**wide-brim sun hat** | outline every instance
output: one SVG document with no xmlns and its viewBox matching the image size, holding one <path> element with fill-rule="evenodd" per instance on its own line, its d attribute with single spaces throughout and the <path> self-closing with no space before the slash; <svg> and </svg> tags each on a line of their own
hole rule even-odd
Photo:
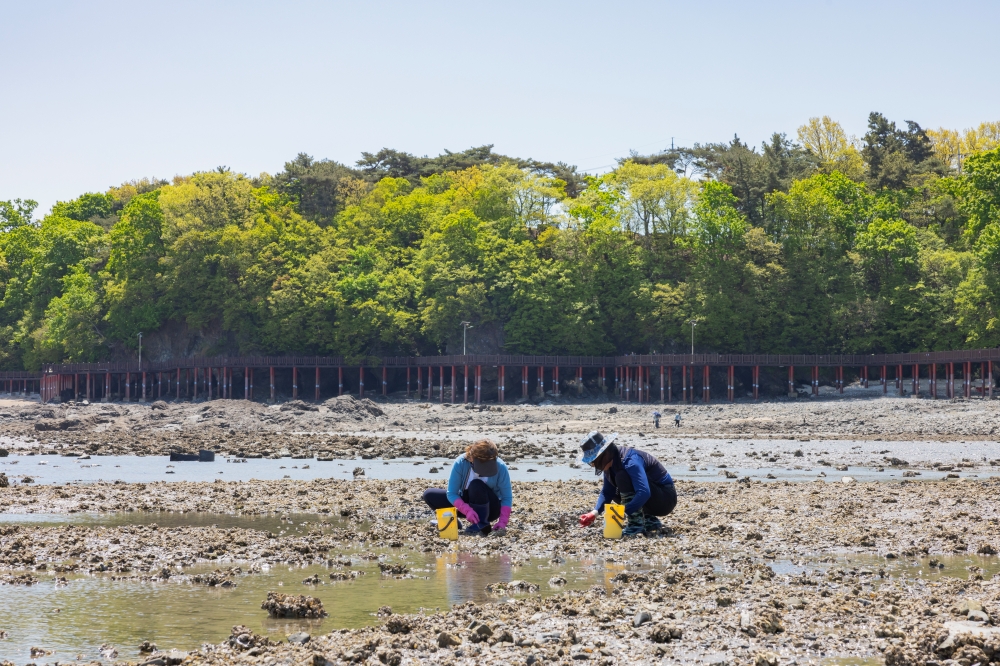
<svg viewBox="0 0 1000 666">
<path fill-rule="evenodd" d="M 579 458 L 579 462 L 584 464 L 591 465 L 614 441 L 618 437 L 617 433 L 606 436 L 598 431 L 591 431 L 581 442 L 581 453 Z M 603 470 L 595 470 L 596 474 L 600 474 Z"/>
<path fill-rule="evenodd" d="M 498 465 L 496 457 L 491 459 L 486 460 L 472 459 L 472 466 L 473 470 L 479 477 L 491 477 L 498 474 Z"/>
</svg>

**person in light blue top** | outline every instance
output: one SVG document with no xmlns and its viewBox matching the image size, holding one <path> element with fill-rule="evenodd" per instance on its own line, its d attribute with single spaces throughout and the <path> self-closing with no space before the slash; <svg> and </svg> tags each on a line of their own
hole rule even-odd
<svg viewBox="0 0 1000 666">
<path fill-rule="evenodd" d="M 465 533 L 487 535 L 493 532 L 504 534 L 507 528 L 512 508 L 512 491 L 508 467 L 499 457 L 496 445 L 491 440 L 482 440 L 467 447 L 466 451 L 457 458 L 452 466 L 447 490 L 435 488 L 427 489 L 422 497 L 432 510 L 454 507 L 471 523 Z"/>
</svg>

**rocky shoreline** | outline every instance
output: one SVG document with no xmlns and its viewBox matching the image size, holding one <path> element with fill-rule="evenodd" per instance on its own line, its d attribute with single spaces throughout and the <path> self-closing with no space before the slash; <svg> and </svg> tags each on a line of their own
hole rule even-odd
<svg viewBox="0 0 1000 666">
<path fill-rule="evenodd" d="M 944 442 L 995 441 L 1000 435 L 1000 412 L 993 402 L 980 399 L 920 400 L 891 397 L 829 397 L 821 399 L 676 405 L 662 405 L 553 398 L 541 404 L 469 405 L 378 398 L 374 400 L 344 396 L 316 404 L 298 400 L 273 405 L 237 400 L 91 404 L 85 402 L 42 405 L 32 400 L 0 400 L 0 428 L 5 440 L 0 447 L 17 453 L 60 455 L 158 455 L 207 449 L 236 457 L 267 457 L 296 456 L 392 458 L 447 455 L 483 435 L 502 440 L 509 456 L 529 457 L 560 451 L 591 429 L 665 437 L 819 441 L 836 440 L 900 442 L 930 440 Z M 653 430 L 651 413 L 656 408 L 668 416 L 680 412 L 683 426 L 675 429 L 667 417 L 660 431 Z"/>
<path fill-rule="evenodd" d="M 597 489 L 593 482 L 518 483 L 512 524 L 505 537 L 461 537 L 456 548 L 485 557 L 508 556 L 515 563 L 533 558 L 597 558 L 624 568 L 609 584 L 541 599 L 531 595 L 479 605 L 470 602 L 433 615 L 398 615 L 372 628 L 334 632 L 292 645 L 281 640 L 229 642 L 184 656 L 186 663 L 241 664 L 251 655 L 261 662 L 368 662 L 514 663 L 591 660 L 600 663 L 657 663 L 666 657 L 678 662 L 783 663 L 836 656 L 885 659 L 890 666 L 972 654 L 975 648 L 996 655 L 991 621 L 1000 614 L 1000 581 L 980 566 L 930 582 L 914 572 L 933 572 L 939 559 L 980 554 L 989 563 L 1000 548 L 1000 481 L 970 479 L 953 482 L 842 483 L 677 483 L 681 502 L 658 537 L 607 542 L 597 529 L 578 529 L 574 518 L 592 503 Z M 150 578 L 178 575 L 193 565 L 219 566 L 217 582 L 252 574 L 263 565 L 323 564 L 342 571 L 345 552 L 372 551 L 389 567 L 408 553 L 445 554 L 455 547 L 438 539 L 417 494 L 422 482 L 358 480 L 298 482 L 120 484 L 4 489 L 5 501 L 30 501 L 36 511 L 67 512 L 83 504 L 122 506 L 145 498 L 166 510 L 203 511 L 207 505 L 222 511 L 291 511 L 316 514 L 315 530 L 285 535 L 250 529 L 205 527 L 0 525 L 0 588 L 73 572 Z M 970 614 L 954 610 L 964 603 L 984 612 L 991 620 L 969 626 L 990 634 L 981 640 L 961 638 L 939 648 Z M 824 558 L 846 558 L 863 564 L 837 566 L 821 565 Z M 794 573 L 784 573 L 779 563 L 791 563 Z M 150 664 L 169 657 L 153 653 Z M 195 582 L 211 586 L 211 576 Z"/>
<path fill-rule="evenodd" d="M 552 405 L 446 406 L 435 403 L 335 399 L 320 405 L 298 402 L 269 405 L 241 402 L 40 405 L 26 401 L 0 401 L 0 464 L 8 483 L 0 483 L 0 514 L 18 518 L 0 522 L 0 587 L 73 584 L 74 577 L 225 588 L 275 566 L 325 567 L 329 572 L 275 597 L 259 613 L 301 606 L 317 616 L 337 585 L 352 585 L 359 561 L 380 565 L 370 575 L 405 578 L 408 560 L 464 555 L 508 560 L 514 569 L 540 560 L 596 562 L 609 573 L 603 584 L 540 596 L 531 584 L 492 581 L 493 601 L 405 615 L 382 607 L 368 628 L 265 637 L 237 624 L 230 639 L 186 653 L 146 645 L 141 662 L 154 666 L 190 664 L 401 664 L 668 663 L 771 666 L 837 662 L 964 666 L 1000 662 L 1000 483 L 988 477 L 1000 463 L 994 439 L 1000 416 L 991 401 L 829 397 L 818 400 L 682 406 L 683 428 L 651 429 L 651 405 L 555 400 Z M 59 484 L 24 483 L 33 456 L 155 455 L 206 448 L 225 456 L 326 459 L 452 458 L 476 437 L 492 437 L 507 460 L 538 457 L 554 464 L 570 463 L 581 434 L 595 428 L 622 433 L 624 442 L 655 452 L 672 469 L 718 467 L 720 481 L 677 481 L 679 503 L 661 535 L 608 542 L 597 528 L 579 529 L 575 518 L 594 504 L 597 480 L 514 482 L 515 507 L 506 536 L 461 537 L 457 545 L 439 540 L 419 493 L 446 479 L 384 480 L 367 479 Z M 296 530 L 205 525 L 205 515 L 295 517 Z M 800 469 L 818 477 L 812 483 L 762 482 L 730 471 L 739 467 Z M 859 484 L 851 475 L 853 465 L 885 466 L 895 480 Z M 68 516 L 64 524 L 32 524 L 31 514 Z M 114 525 L 87 522 L 90 513 L 126 517 Z M 32 663 L 47 662 L 46 649 L 31 650 Z M 113 646 L 102 657 L 113 662 Z"/>
</svg>

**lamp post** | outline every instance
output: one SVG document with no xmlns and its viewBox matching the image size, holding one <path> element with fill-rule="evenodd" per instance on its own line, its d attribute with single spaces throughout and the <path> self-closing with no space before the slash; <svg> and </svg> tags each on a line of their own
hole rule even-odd
<svg viewBox="0 0 1000 666">
<path fill-rule="evenodd" d="M 467 321 L 462 321 L 461 324 L 463 327 L 463 356 L 467 355 L 466 350 L 466 335 L 468 328 L 472 327 L 471 323 Z"/>
<path fill-rule="evenodd" d="M 694 337 L 695 327 L 698 323 L 696 319 L 693 319 L 688 322 L 691 326 L 691 355 L 694 356 Z"/>
<path fill-rule="evenodd" d="M 140 369 L 141 369 L 141 361 L 142 341 L 142 332 L 138 333 L 138 353 Z"/>
</svg>

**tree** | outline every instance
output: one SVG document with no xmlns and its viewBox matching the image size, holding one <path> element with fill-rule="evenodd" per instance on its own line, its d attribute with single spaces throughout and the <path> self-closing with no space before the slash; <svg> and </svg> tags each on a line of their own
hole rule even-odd
<svg viewBox="0 0 1000 666">
<path fill-rule="evenodd" d="M 37 202 L 30 200 L 15 199 L 10 201 L 0 201 L 0 233 L 12 231 L 14 229 L 32 224 L 33 211 L 37 208 Z"/>
<path fill-rule="evenodd" d="M 848 138 L 841 125 L 827 116 L 810 118 L 807 123 L 798 128 L 797 135 L 803 147 L 817 158 L 820 170 L 827 174 L 837 170 L 852 179 L 862 179 L 864 174 L 864 164 L 853 137 Z"/>
<path fill-rule="evenodd" d="M 945 165 L 935 154 L 931 139 L 918 123 L 906 120 L 907 127 L 905 131 L 897 128 L 895 124 L 880 113 L 872 112 L 869 116 L 868 131 L 865 135 L 862 156 L 867 166 L 869 183 L 876 188 L 902 189 L 913 184 L 914 177 L 926 174 L 944 175 L 947 171 Z"/>
</svg>

